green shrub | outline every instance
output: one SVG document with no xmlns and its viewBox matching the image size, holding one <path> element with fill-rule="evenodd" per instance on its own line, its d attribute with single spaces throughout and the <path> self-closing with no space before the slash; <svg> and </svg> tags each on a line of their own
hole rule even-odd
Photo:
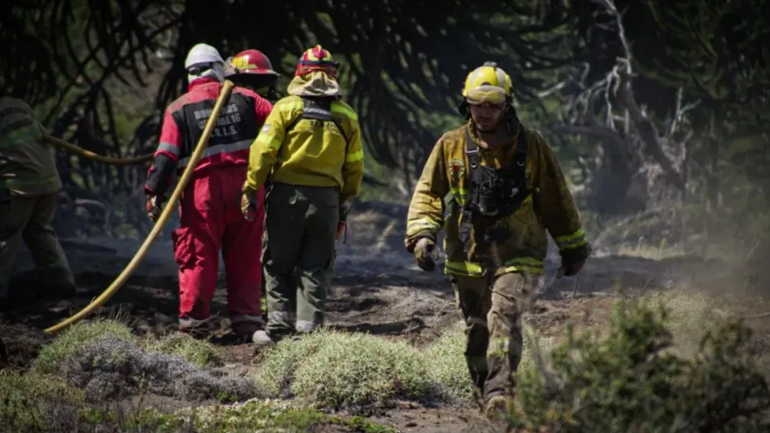
<svg viewBox="0 0 770 433">
<path fill-rule="evenodd" d="M 250 400 L 244 403 L 229 405 L 216 405 L 182 409 L 173 413 L 166 413 L 147 407 L 130 413 L 89 409 L 84 410 L 81 418 L 84 424 L 90 427 L 100 428 L 104 431 L 168 433 L 184 432 L 190 433 L 277 432 L 298 432 L 318 431 L 326 425 L 339 425 L 364 433 L 394 433 L 395 429 L 374 423 L 358 417 L 351 418 L 326 415 L 316 409 L 300 407 L 288 401 L 276 400 Z"/>
<path fill-rule="evenodd" d="M 58 371 L 59 367 L 65 359 L 71 356 L 78 349 L 102 338 L 107 335 L 111 335 L 126 341 L 135 341 L 135 337 L 127 326 L 119 321 L 107 319 L 95 319 L 97 320 L 78 322 L 67 329 L 51 343 L 43 347 L 33 365 L 36 371 L 42 373 L 53 373 Z"/>
<path fill-rule="evenodd" d="M 514 418 L 512 426 L 531 428 L 545 426 L 563 432 L 656 432 L 733 431 L 750 432 L 769 431 L 770 392 L 764 378 L 756 371 L 751 346 L 751 331 L 739 324 L 728 324 L 706 334 L 692 358 L 679 357 L 672 352 L 673 337 L 667 326 L 667 310 L 661 305 L 653 307 L 646 301 L 617 301 L 607 335 L 601 339 L 594 333 L 587 332 L 577 336 L 570 327 L 566 341 L 551 351 L 550 362 L 538 368 L 522 370 L 519 374 L 519 399 L 524 416 Z"/>
<path fill-rule="evenodd" d="M 72 421 L 77 421 L 77 411 L 83 401 L 83 392 L 51 376 L 33 373 L 23 374 L 12 372 L 0 372 L 0 425 L 3 431 L 34 432 L 52 430 L 54 420 L 50 417 L 55 414 L 56 422 Z"/>
<path fill-rule="evenodd" d="M 265 367 L 258 374 L 258 382 L 273 393 L 287 389 L 295 396 L 316 408 L 337 410 L 344 409 L 359 413 L 366 413 L 386 407 L 395 399 L 422 401 L 437 396 L 438 392 L 429 375 L 429 369 L 419 351 L 405 342 L 391 340 L 366 334 L 351 334 L 327 330 L 321 330 L 295 341 L 285 340 L 265 355 Z"/>
<path fill-rule="evenodd" d="M 343 343 L 346 338 L 345 334 L 321 330 L 315 333 L 300 339 L 284 339 L 265 353 L 260 368 L 254 377 L 258 387 L 269 397 L 290 397 L 290 386 L 294 378 L 294 374 L 300 364 L 316 353 L 322 345 L 338 340 Z"/>
<path fill-rule="evenodd" d="M 425 362 L 429 367 L 430 379 L 437 384 L 448 397 L 457 402 L 472 402 L 474 387 L 471 380 L 464 354 L 466 343 L 463 322 L 458 325 L 449 329 L 427 347 L 424 353 Z"/>
<path fill-rule="evenodd" d="M 196 339 L 188 335 L 179 333 L 173 333 L 165 336 L 158 340 L 151 341 L 147 346 L 147 350 L 155 352 L 164 353 L 181 357 L 188 361 L 201 367 L 216 366 L 220 366 L 223 361 L 217 349 L 210 343 L 206 341 Z"/>
<path fill-rule="evenodd" d="M 450 328 L 429 346 L 424 353 L 426 365 L 430 365 L 430 377 L 441 389 L 451 399 L 455 402 L 473 402 L 474 397 L 473 393 L 474 387 L 471 381 L 464 354 L 466 344 L 464 330 L 464 326 L 461 321 L 457 326 Z M 553 338 L 540 338 L 528 323 L 522 322 L 524 343 L 521 361 L 517 370 L 519 375 L 523 372 L 535 370 L 544 360 L 539 360 L 538 357 L 544 357 L 553 345 Z"/>
<path fill-rule="evenodd" d="M 292 387 L 293 393 L 302 398 L 309 399 L 315 407 L 330 409 L 347 409 L 357 412 L 367 412 L 388 406 L 395 399 L 425 401 L 436 394 L 428 373 L 429 369 L 416 349 L 404 341 L 394 341 L 366 334 L 350 334 L 346 341 L 335 340 L 323 345 L 315 354 L 297 369 Z"/>
</svg>

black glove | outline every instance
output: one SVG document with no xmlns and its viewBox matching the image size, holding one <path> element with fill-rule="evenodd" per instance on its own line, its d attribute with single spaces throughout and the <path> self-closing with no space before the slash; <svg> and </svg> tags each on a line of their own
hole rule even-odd
<svg viewBox="0 0 770 433">
<path fill-rule="evenodd" d="M 414 249 L 414 256 L 417 264 L 422 270 L 429 271 L 434 271 L 436 263 L 438 259 L 438 252 L 435 247 L 435 242 L 429 238 L 423 237 L 418 240 Z"/>
<path fill-rule="evenodd" d="M 561 278 L 563 276 L 572 276 L 576 275 L 581 271 L 585 264 L 587 259 L 592 253 L 592 249 L 589 244 L 579 248 L 566 250 L 561 255 L 561 266 L 557 272 L 557 278 Z"/>
<path fill-rule="evenodd" d="M 561 278 L 563 276 L 573 276 L 579 273 L 584 266 L 587 259 L 583 259 L 578 261 L 565 264 L 562 264 L 557 273 L 557 278 Z"/>
</svg>

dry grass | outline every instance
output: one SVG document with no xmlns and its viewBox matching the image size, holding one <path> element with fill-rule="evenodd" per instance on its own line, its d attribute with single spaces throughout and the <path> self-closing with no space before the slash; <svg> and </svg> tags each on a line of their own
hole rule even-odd
<svg viewBox="0 0 770 433">
<path fill-rule="evenodd" d="M 653 260 L 663 260 L 677 257 L 686 256 L 687 252 L 683 249 L 679 247 L 667 247 L 665 244 L 657 246 L 651 246 L 640 242 L 635 245 L 624 245 L 619 248 L 617 254 L 623 256 L 643 258 Z"/>
<path fill-rule="evenodd" d="M 186 334 L 177 333 L 173 333 L 164 336 L 156 340 L 150 340 L 146 342 L 146 349 L 149 351 L 163 353 L 178 356 L 188 361 L 201 367 L 221 366 L 223 361 L 218 349 L 209 342 L 196 339 Z"/>
</svg>

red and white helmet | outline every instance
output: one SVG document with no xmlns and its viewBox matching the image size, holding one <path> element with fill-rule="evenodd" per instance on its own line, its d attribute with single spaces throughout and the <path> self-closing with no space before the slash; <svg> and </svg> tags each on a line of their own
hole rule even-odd
<svg viewBox="0 0 770 433">
<path fill-rule="evenodd" d="M 273 76 L 277 78 L 279 74 L 273 70 L 272 65 L 268 57 L 261 52 L 255 49 L 249 49 L 243 51 L 228 59 L 228 63 L 230 67 L 228 76 L 233 75 L 245 74 L 252 75 L 264 75 Z"/>
<path fill-rule="evenodd" d="M 332 77 L 336 78 L 339 63 L 335 62 L 330 52 L 324 49 L 319 45 L 317 45 L 313 48 L 306 50 L 298 60 L 295 72 L 295 76 L 299 76 L 318 71 L 324 72 Z"/>
</svg>

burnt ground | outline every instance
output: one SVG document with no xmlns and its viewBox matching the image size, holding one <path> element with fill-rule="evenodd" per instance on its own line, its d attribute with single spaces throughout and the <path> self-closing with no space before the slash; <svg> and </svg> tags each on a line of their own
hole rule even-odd
<svg viewBox="0 0 770 433">
<path fill-rule="evenodd" d="M 339 243 L 333 286 L 327 306 L 328 325 L 341 329 L 411 340 L 418 344 L 431 340 L 459 320 L 454 303 L 454 295 L 447 278 L 438 270 L 432 273 L 421 272 L 403 247 L 404 206 L 367 203 L 356 206 L 351 214 L 346 243 Z M 703 291 L 746 293 L 764 289 L 755 278 L 723 261 L 686 257 L 657 260 L 625 256 L 595 255 L 578 278 L 552 279 L 559 262 L 553 252 L 547 265 L 545 282 L 531 307 L 528 320 L 545 336 L 560 336 L 569 322 L 591 323 L 603 320 L 613 297 L 634 296 L 653 290 L 688 287 Z M 83 308 L 113 281 L 130 259 L 140 244 L 137 240 L 92 239 L 62 241 L 79 284 L 78 296 L 64 300 L 47 299 L 33 293 L 25 281 L 32 264 L 28 254 L 24 252 L 18 260 L 14 286 L 31 296 L 11 312 L 0 314 L 0 333 L 7 347 L 10 367 L 24 369 L 31 363 L 41 346 L 51 339 L 43 330 Z M 139 333 L 165 334 L 174 330 L 178 299 L 176 271 L 170 241 L 161 239 L 152 246 L 150 253 L 129 281 L 97 314 L 130 316 L 132 327 Z M 489 429 L 472 409 L 425 408 L 405 405 L 375 419 L 405 431 L 440 432 L 483 431 Z M 220 347 L 231 368 L 249 368 L 256 360 L 250 345 L 235 346 L 222 343 Z M 214 299 L 214 313 L 224 317 L 225 293 L 222 279 Z"/>
</svg>

